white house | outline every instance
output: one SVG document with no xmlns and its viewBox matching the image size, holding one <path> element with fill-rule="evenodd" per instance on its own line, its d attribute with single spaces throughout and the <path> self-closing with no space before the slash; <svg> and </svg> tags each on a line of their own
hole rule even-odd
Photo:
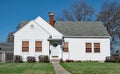
<svg viewBox="0 0 120 74">
<path fill-rule="evenodd" d="M 22 56 L 24 61 L 26 61 L 27 56 L 35 56 L 38 61 L 38 55 L 48 55 L 50 60 L 55 59 L 61 59 L 65 60 L 69 59 L 74 60 L 87 60 L 100 61 L 104 61 L 106 56 L 110 56 L 110 37 L 105 28 L 102 24 L 101 22 L 90 22 L 72 21 L 54 21 L 54 14 L 55 13 L 51 12 L 49 14 L 50 21 L 49 23 L 44 20 L 40 17 L 38 17 L 35 19 L 30 21 L 26 24 L 24 25 L 22 25 L 21 29 L 14 33 L 14 55 L 20 55 Z"/>
</svg>

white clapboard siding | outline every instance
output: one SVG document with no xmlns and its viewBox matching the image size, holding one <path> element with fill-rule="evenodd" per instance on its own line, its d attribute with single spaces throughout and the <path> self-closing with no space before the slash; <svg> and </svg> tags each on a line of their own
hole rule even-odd
<svg viewBox="0 0 120 74">
<path fill-rule="evenodd" d="M 69 42 L 69 52 L 68 53 L 64 52 L 63 55 L 63 60 L 69 59 L 78 60 L 87 60 L 100 61 L 104 61 L 107 56 L 110 56 L 110 39 L 108 38 L 65 38 L 65 40 L 64 38 L 65 42 Z M 86 53 L 86 48 L 85 44 L 87 43 L 92 43 L 93 49 L 92 50 L 94 50 L 94 48 L 93 44 L 96 43 L 100 43 L 100 53 L 95 53 L 92 51 L 92 53 Z"/>
<path fill-rule="evenodd" d="M 14 55 L 21 55 L 22 56 L 24 61 L 26 61 L 26 57 L 29 56 L 36 56 L 36 59 L 38 59 L 38 56 L 41 55 L 48 55 L 49 53 L 49 42 L 46 40 L 49 38 L 50 34 L 47 32 L 41 27 L 33 21 L 30 21 L 30 22 L 14 34 L 15 37 L 14 42 Z M 29 52 L 22 52 L 22 41 L 29 41 Z M 42 52 L 35 52 L 35 41 L 42 41 Z M 30 26 L 33 25 L 33 27 Z"/>
</svg>

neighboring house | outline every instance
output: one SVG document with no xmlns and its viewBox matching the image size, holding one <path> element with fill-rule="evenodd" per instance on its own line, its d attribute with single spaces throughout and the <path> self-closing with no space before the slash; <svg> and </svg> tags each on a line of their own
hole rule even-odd
<svg viewBox="0 0 120 74">
<path fill-rule="evenodd" d="M 0 62 L 12 62 L 13 60 L 13 48 L 14 50 L 13 46 L 14 47 L 13 43 L 0 43 Z"/>
<path fill-rule="evenodd" d="M 15 33 L 12 32 L 8 34 L 7 42 L 14 42 L 14 35 L 13 34 Z"/>
<path fill-rule="evenodd" d="M 104 61 L 106 57 L 106 56 L 110 56 L 110 36 L 107 32 L 105 27 L 103 26 L 101 22 L 90 22 L 72 21 L 54 21 L 54 13 L 50 11 L 49 16 L 50 20 L 50 24 L 48 23 L 40 17 L 38 17 L 35 19 L 30 21 L 26 24 L 21 27 L 18 31 L 14 33 L 14 55 L 20 55 L 23 57 L 23 61 L 26 61 L 26 58 L 29 56 L 35 56 L 38 62 L 38 56 L 41 55 L 48 55 L 50 60 L 55 59 L 61 59 L 65 60 L 69 59 L 74 60 L 85 60 L 100 61 Z"/>
</svg>

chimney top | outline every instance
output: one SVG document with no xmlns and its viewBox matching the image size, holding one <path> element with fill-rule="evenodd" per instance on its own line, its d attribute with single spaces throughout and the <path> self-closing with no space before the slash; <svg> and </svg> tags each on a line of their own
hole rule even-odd
<svg viewBox="0 0 120 74">
<path fill-rule="evenodd" d="M 54 15 L 54 12 L 50 12 L 47 14 L 51 15 Z"/>
<path fill-rule="evenodd" d="M 54 12 L 49 12 L 49 24 L 52 26 L 54 26 Z"/>
</svg>

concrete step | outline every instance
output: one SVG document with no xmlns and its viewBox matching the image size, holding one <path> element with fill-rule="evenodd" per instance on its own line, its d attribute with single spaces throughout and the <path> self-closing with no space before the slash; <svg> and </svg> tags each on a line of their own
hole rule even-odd
<svg viewBox="0 0 120 74">
<path fill-rule="evenodd" d="M 51 59 L 50 62 L 53 63 L 59 63 L 60 61 L 60 59 Z"/>
</svg>

